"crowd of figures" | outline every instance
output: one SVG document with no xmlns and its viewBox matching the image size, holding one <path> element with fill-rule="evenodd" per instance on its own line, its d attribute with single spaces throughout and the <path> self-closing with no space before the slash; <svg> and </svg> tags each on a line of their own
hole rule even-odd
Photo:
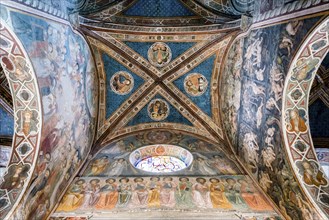
<svg viewBox="0 0 329 220">
<path fill-rule="evenodd" d="M 117 142 L 110 144 L 97 154 L 90 162 L 84 171 L 82 176 L 87 177 L 114 177 L 123 175 L 126 176 L 144 176 L 149 174 L 148 172 L 138 169 L 129 161 L 129 157 L 133 151 L 148 146 L 146 143 L 154 144 L 154 137 L 166 143 L 168 138 L 162 135 L 172 136 L 172 139 L 176 139 L 177 134 L 166 132 L 150 132 L 145 134 L 141 132 L 140 136 L 131 136 Z M 198 176 L 217 175 L 232 175 L 241 174 L 241 172 L 235 163 L 223 152 L 219 149 L 213 149 L 217 146 L 212 145 L 200 140 L 184 135 L 180 134 L 182 140 L 174 143 L 191 152 L 193 160 L 190 166 L 181 171 L 176 171 L 174 175 L 178 175 L 182 174 L 191 176 L 194 175 Z M 155 156 L 159 155 L 157 153 L 152 151 L 151 155 Z M 145 141 L 143 135 L 151 139 Z"/>
<path fill-rule="evenodd" d="M 229 175 L 239 174 L 240 172 L 234 163 L 232 162 L 224 156 L 217 154 L 208 154 L 192 153 L 194 157 L 192 164 L 188 168 L 183 171 L 177 171 L 177 174 L 182 173 L 193 175 L 216 175 L 220 174 Z M 111 155 L 99 155 L 97 158 L 93 159 L 89 165 L 84 173 L 84 176 L 120 176 L 121 174 L 130 175 L 141 175 L 146 172 L 135 168 L 129 161 L 128 158 L 122 157 L 116 158 Z"/>
<path fill-rule="evenodd" d="M 229 100 L 225 107 L 227 111 L 227 116 L 230 120 L 229 125 L 233 123 L 233 133 L 237 132 L 237 136 L 231 136 L 233 143 L 237 143 L 237 152 L 247 167 L 259 181 L 260 186 L 266 191 L 279 206 L 285 218 L 289 220 L 294 219 L 313 219 L 313 214 L 289 168 L 285 159 L 281 133 L 281 113 L 284 82 L 292 55 L 303 38 L 315 23 L 317 19 L 300 21 L 293 21 L 289 23 L 252 31 L 248 37 L 237 41 L 229 53 L 239 61 L 243 57 L 238 67 L 233 65 L 226 71 L 225 81 L 232 91 L 225 95 Z M 288 116 L 288 130 L 306 132 L 304 113 L 292 110 Z M 310 70 L 304 70 L 299 78 L 305 78 Z M 298 100 L 303 93 L 299 90 L 299 94 L 293 94 Z M 242 51 L 239 48 L 242 41 L 244 45 Z M 241 88 L 240 93 L 234 92 Z M 240 103 L 236 100 L 240 98 Z"/>
<path fill-rule="evenodd" d="M 43 128 L 37 165 L 31 179 L 30 186 L 27 190 L 22 205 L 15 213 L 17 219 L 43 219 L 50 211 L 58 201 L 59 196 L 74 173 L 81 164 L 81 158 L 86 156 L 93 137 L 93 119 L 94 107 L 88 108 L 92 106 L 90 96 L 94 97 L 94 81 L 87 80 L 94 72 L 86 42 L 81 37 L 73 33 L 69 26 L 59 24 L 43 19 L 11 11 L 10 13 L 13 29 L 27 50 L 37 75 L 43 110 Z M 20 186 L 22 181 L 28 176 L 27 169 L 22 164 L 12 165 L 10 171 L 14 176 L 5 180 L 12 184 L 8 189 L 16 191 Z M 25 111 L 21 113 L 22 117 L 18 131 L 23 135 L 36 130 L 37 116 L 34 112 Z"/>
<path fill-rule="evenodd" d="M 95 178 L 81 178 L 76 181 L 66 193 L 58 207 L 56 212 L 83 212 L 93 210 L 132 209 L 148 208 L 153 209 L 165 208 L 170 209 L 217 209 L 231 211 L 229 210 L 262 211 L 273 211 L 272 207 L 263 198 L 259 192 L 252 185 L 251 181 L 243 176 L 230 176 L 206 178 L 206 177 L 168 177 L 144 177 L 126 178 L 128 177 L 103 179 Z"/>
</svg>

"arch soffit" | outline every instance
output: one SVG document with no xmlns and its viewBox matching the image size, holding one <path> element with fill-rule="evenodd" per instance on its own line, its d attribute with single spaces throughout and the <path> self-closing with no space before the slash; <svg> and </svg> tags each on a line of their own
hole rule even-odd
<svg viewBox="0 0 329 220">
<path fill-rule="evenodd" d="M 284 87 L 282 111 L 282 124 L 285 147 L 290 162 L 300 184 L 311 201 L 316 204 L 318 210 L 325 219 L 326 215 L 323 210 L 328 209 L 329 204 L 325 204 L 324 200 L 328 194 L 327 188 L 329 184 L 329 180 L 324 174 L 316 155 L 311 136 L 308 115 L 308 104 L 311 87 L 317 71 L 322 61 L 329 50 L 329 17 L 328 17 L 320 23 L 306 39 L 296 54 L 290 66 Z"/>
<path fill-rule="evenodd" d="M 14 118 L 14 131 L 11 157 L 3 178 L 0 191 L 2 192 L 1 200 L 6 201 L 4 206 L 0 210 L 2 214 L 0 217 L 10 216 L 21 200 L 31 178 L 37 159 L 40 143 L 42 124 L 42 113 L 40 97 L 36 76 L 31 62 L 22 44 L 18 38 L 13 32 L 4 20 L 0 20 L 0 37 L 2 40 L 0 54 L 0 62 L 3 68 L 9 84 L 13 98 Z"/>
</svg>

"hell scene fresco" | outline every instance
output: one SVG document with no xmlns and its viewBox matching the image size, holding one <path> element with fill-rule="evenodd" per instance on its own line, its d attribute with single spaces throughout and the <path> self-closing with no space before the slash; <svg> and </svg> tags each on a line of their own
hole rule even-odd
<svg viewBox="0 0 329 220">
<path fill-rule="evenodd" d="M 238 143 L 237 151 L 249 170 L 258 180 L 261 186 L 285 212 L 284 216 L 288 219 L 308 219 L 312 217 L 311 207 L 307 207 L 300 190 L 296 188 L 292 191 L 288 186 L 296 185 L 296 181 L 291 175 L 291 171 L 284 156 L 283 139 L 280 133 L 282 128 L 281 121 L 281 116 L 286 116 L 285 129 L 289 132 L 306 133 L 308 129 L 307 120 L 307 110 L 304 102 L 304 109 L 291 109 L 282 114 L 282 100 L 285 96 L 284 92 L 285 80 L 292 57 L 297 48 L 310 26 L 314 25 L 319 20 L 315 18 L 311 20 L 290 22 L 282 25 L 251 32 L 248 39 L 242 38 L 235 41 L 228 55 L 235 61 L 226 68 L 226 76 L 223 83 L 230 85 L 225 94 L 229 101 L 224 107 L 226 109 L 225 113 L 233 125 L 225 124 L 232 131 L 228 134 L 233 143 Z M 327 181 L 318 164 L 313 161 L 296 162 L 300 175 L 307 177 L 305 183 L 327 186 Z M 310 80 L 312 72 L 319 61 L 306 59 L 303 63 L 299 62 L 298 73 L 292 74 L 292 80 L 297 81 Z M 300 155 L 305 155 L 311 150 L 308 141 L 301 139 L 295 142 L 296 148 Z M 288 96 L 297 104 L 305 95 L 305 88 L 297 86 Z M 282 33 L 275 39 L 265 37 L 272 34 L 276 32 Z M 271 40 L 271 47 L 263 46 L 268 44 L 265 40 Z M 241 93 L 233 93 L 237 89 L 241 89 Z M 288 184 L 280 186 L 279 182 Z"/>
<path fill-rule="evenodd" d="M 326 0 L 302 1 L 209 0 L 205 1 L 189 0 L 64 0 L 58 1 L 36 0 L 31 1 L 9 0 L 0 2 L 0 219 L 34 220 L 171 219 L 276 220 L 324 220 L 329 218 L 329 126 L 329 4 Z"/>
</svg>

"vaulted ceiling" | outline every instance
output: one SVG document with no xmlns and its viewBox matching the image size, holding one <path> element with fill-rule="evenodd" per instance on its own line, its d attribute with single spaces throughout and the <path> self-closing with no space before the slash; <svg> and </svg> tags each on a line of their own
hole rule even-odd
<svg viewBox="0 0 329 220">
<path fill-rule="evenodd" d="M 213 2 L 183 0 L 165 1 L 140 1 L 99 1 L 94 4 L 85 4 L 80 8 L 81 22 L 80 30 L 86 35 L 93 51 L 100 80 L 100 91 L 97 142 L 94 152 L 114 139 L 132 132 L 156 128 L 181 130 L 205 137 L 212 141 L 219 142 L 223 141 L 224 137 L 219 110 L 219 85 L 221 64 L 227 47 L 240 28 L 241 24 L 241 12 L 233 6 L 231 1 Z M 154 118 L 154 107 L 158 106 L 161 116 Z"/>
<path fill-rule="evenodd" d="M 73 95 L 69 88 L 63 93 L 63 88 L 58 89 L 56 113 L 61 123 L 54 122 L 45 117 L 42 122 L 42 134 L 40 154 L 35 164 L 48 163 L 52 173 L 50 179 L 46 169 L 38 178 L 55 188 L 39 197 L 44 200 L 31 200 L 31 207 L 36 207 L 39 201 L 46 207 L 47 196 L 51 195 L 51 208 L 55 213 L 40 214 L 56 217 L 98 214 L 102 217 L 121 211 L 122 215 L 132 215 L 126 208 L 105 213 L 87 203 L 79 208 L 77 212 L 65 210 L 67 198 L 77 193 L 88 202 L 88 192 L 76 190 L 80 183 L 93 187 L 93 181 L 101 184 L 97 186 L 106 187 L 110 178 L 118 183 L 123 179 L 132 183 L 142 179 L 151 184 L 153 176 L 164 183 L 164 178 L 143 171 L 135 170 L 134 163 L 127 163 L 135 152 L 150 146 L 152 156 L 165 153 L 164 146 L 177 145 L 181 148 L 192 153 L 194 160 L 186 170 L 170 174 L 175 184 L 180 184 L 182 175 L 188 177 L 195 185 L 201 177 L 210 186 L 212 177 L 223 183 L 223 193 L 230 188 L 229 179 L 233 179 L 238 187 L 254 184 L 256 189 L 240 192 L 242 197 L 252 195 L 252 201 L 243 207 L 233 201 L 236 207 L 230 209 L 228 219 L 242 219 L 244 214 L 254 220 L 255 214 L 260 218 L 278 218 L 279 208 L 284 217 L 290 216 L 294 219 L 303 219 L 307 212 L 313 212 L 311 207 L 304 207 L 309 202 L 299 187 L 286 157 L 280 123 L 284 76 L 279 76 L 280 86 L 272 76 L 272 61 L 283 69 L 288 68 L 290 60 L 305 37 L 320 19 L 301 17 L 295 22 L 290 22 L 292 11 L 309 6 L 295 1 L 282 1 L 281 5 L 271 1 L 256 3 L 252 0 L 69 0 L 56 2 L 51 0 L 51 5 L 58 9 L 48 12 L 56 17 L 52 22 L 56 23 L 59 17 L 64 19 L 64 25 L 51 25 L 32 16 L 30 28 L 26 28 L 24 21 L 29 15 L 12 10 L 8 18 L 20 18 L 18 22 L 13 19 L 13 28 L 29 50 L 33 62 L 44 60 L 53 60 L 67 67 L 48 74 L 64 79 L 57 86 L 66 80 L 74 80 L 74 99 L 79 96 L 81 105 L 74 105 L 62 106 L 65 94 Z M 309 101 L 315 104 L 320 100 L 327 105 L 328 67 L 321 67 Z M 52 143 L 53 134 L 46 128 L 62 126 L 62 130 L 63 138 L 58 132 L 58 142 Z M 23 199 L 36 198 L 34 192 L 38 181 L 31 181 L 29 194 Z M 34 45 L 48 45 L 43 49 L 46 56 L 41 58 L 34 51 Z M 32 63 L 36 67 L 39 83 L 42 87 L 42 65 Z M 99 110 L 87 112 L 91 119 L 87 120 L 85 112 L 80 109 L 84 106 Z M 257 5 L 257 13 L 265 12 L 263 17 L 256 15 L 251 19 L 250 14 Z M 55 203 L 55 197 L 66 190 L 66 194 L 59 203 Z M 271 201 L 254 204 L 255 199 L 262 199 L 262 195 Z M 211 210 L 208 214 L 216 217 L 222 210 Z M 281 23 L 273 26 L 265 19 L 275 17 L 272 21 Z M 71 8 L 67 15 L 60 10 L 63 6 Z M 67 182 L 71 185 L 58 190 L 57 186 Z M 98 165 L 104 166 L 102 172 L 93 172 Z M 270 27 L 264 27 L 258 19 L 265 20 Z M 69 25 L 82 35 L 68 31 Z M 60 46 L 52 47 L 57 40 L 63 40 Z M 288 7 L 290 19 L 283 18 Z M 85 67 L 87 61 L 96 65 L 97 72 L 92 65 Z M 48 0 L 39 0 L 41 9 Z M 68 125 L 65 120 L 69 117 L 75 119 Z M 235 109 L 231 101 L 243 106 Z M 81 78 L 76 70 L 87 73 Z M 32 208 L 29 217 L 39 210 Z M 96 134 L 94 139 L 94 121 L 96 121 Z M 26 38 L 39 44 L 27 43 Z M 203 214 L 210 210 L 197 209 Z M 67 113 L 68 106 L 75 114 Z M 46 152 L 52 155 L 50 159 L 46 157 Z M 275 16 L 284 15 L 277 21 Z M 60 75 L 62 69 L 68 72 Z M 27 36 L 35 31 L 35 36 Z M 66 66 L 65 61 L 73 61 Z M 56 48 L 58 53 L 49 50 Z M 145 218 L 141 211 L 140 219 Z M 44 107 L 48 104 L 42 99 Z M 30 1 L 23 1 L 26 6 Z M 69 156 L 64 156 L 67 149 Z M 305 213 L 298 213 L 304 208 Z M 50 94 L 42 94 L 43 98 Z M 59 205 L 56 212 L 55 204 Z M 255 25 L 249 28 L 253 21 Z M 82 131 L 76 132 L 77 127 Z"/>
</svg>

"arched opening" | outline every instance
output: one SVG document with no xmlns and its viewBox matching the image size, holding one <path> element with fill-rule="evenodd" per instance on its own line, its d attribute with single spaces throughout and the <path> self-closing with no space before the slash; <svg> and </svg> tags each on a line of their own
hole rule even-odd
<svg viewBox="0 0 329 220">
<path fill-rule="evenodd" d="M 2 171 L 3 175 L 0 179 L 0 186 L 2 193 L 0 197 L 0 210 L 1 216 L 9 216 L 18 204 L 24 193 L 31 178 L 34 167 L 37 159 L 41 129 L 41 108 L 39 92 L 35 75 L 33 68 L 25 50 L 21 43 L 5 21 L 1 20 L 0 27 L 0 40 L 1 48 L 0 63 L 4 74 L 8 82 L 8 87 L 11 92 L 13 101 L 13 117 L 12 121 L 14 124 L 12 132 L 12 145 L 8 142 L 7 146 L 11 146 L 11 152 L 10 157 Z M 9 141 L 10 135 L 7 136 Z M 5 125 L 11 127 L 7 124 Z"/>
<path fill-rule="evenodd" d="M 9 85 L 9 83 L 2 67 L 0 65 L 0 177 L 4 176 L 7 166 L 9 162 L 12 149 L 12 142 L 14 131 L 14 121 L 13 100 Z"/>
<path fill-rule="evenodd" d="M 312 137 L 314 147 L 317 154 L 317 157 L 323 170 L 327 177 L 329 176 L 329 54 L 327 54 L 320 65 L 319 69 L 318 69 L 314 80 L 312 86 L 310 93 L 309 102 L 309 111 L 310 129 Z"/>
<path fill-rule="evenodd" d="M 306 39 L 293 60 L 289 70 L 284 89 L 282 112 L 283 112 L 282 124 L 282 128 L 284 135 L 285 147 L 294 171 L 309 199 L 317 204 L 317 210 L 325 219 L 327 207 L 329 207 L 328 198 L 328 186 L 329 182 L 322 169 L 317 158 L 312 140 L 310 128 L 309 110 L 308 106 L 310 90 L 317 71 L 322 61 L 328 52 L 329 47 L 328 34 L 329 18 L 325 18 L 317 27 Z"/>
</svg>

